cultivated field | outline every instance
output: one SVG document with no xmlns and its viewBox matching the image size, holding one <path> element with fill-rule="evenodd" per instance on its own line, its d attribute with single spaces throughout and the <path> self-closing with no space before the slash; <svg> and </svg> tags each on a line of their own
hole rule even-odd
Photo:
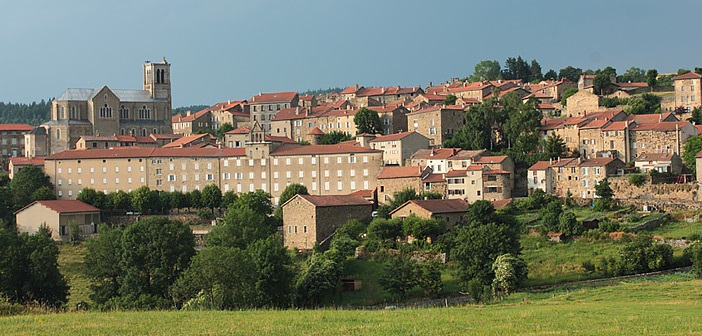
<svg viewBox="0 0 702 336">
<path fill-rule="evenodd" d="M 552 335 L 698 335 L 702 334 L 702 280 L 691 280 L 678 274 L 624 283 L 614 286 L 543 293 L 519 293 L 498 304 L 446 308 L 363 311 L 310 310 L 220 312 L 96 312 L 13 316 L 0 318 L 0 331 L 6 335 L 55 335 L 60 334 L 101 335 L 126 334 L 152 335 L 211 334 L 292 335 Z"/>
</svg>

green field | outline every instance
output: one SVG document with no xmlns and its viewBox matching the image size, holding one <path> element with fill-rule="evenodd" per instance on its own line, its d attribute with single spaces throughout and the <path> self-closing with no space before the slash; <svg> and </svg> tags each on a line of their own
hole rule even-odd
<svg viewBox="0 0 702 336">
<path fill-rule="evenodd" d="M 76 307 L 76 304 L 82 301 L 90 303 L 89 297 L 90 293 L 89 285 L 90 283 L 89 279 L 85 276 L 84 271 L 83 262 L 85 254 L 87 251 L 86 245 L 82 244 L 75 245 L 66 243 L 59 245 L 59 256 L 58 260 L 60 273 L 63 274 L 70 288 L 68 300 L 66 307 L 72 309 Z"/>
<path fill-rule="evenodd" d="M 649 280 L 632 281 L 614 286 L 534 294 L 519 293 L 498 304 L 444 308 L 365 311 L 311 310 L 218 312 L 183 312 L 171 311 L 90 313 L 74 313 L 14 316 L 0 318 L 0 330 L 7 335 L 57 335 L 61 334 L 102 335 L 122 334 L 157 335 L 204 334 L 297 335 L 541 335 L 547 334 L 608 335 L 702 335 L 702 318 L 699 313 L 702 308 L 702 280 L 687 280 L 681 276 L 660 276 Z"/>
</svg>

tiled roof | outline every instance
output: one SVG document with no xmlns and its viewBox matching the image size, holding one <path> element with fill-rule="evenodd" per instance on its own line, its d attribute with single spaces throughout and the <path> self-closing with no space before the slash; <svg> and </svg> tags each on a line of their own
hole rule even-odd
<svg viewBox="0 0 702 336">
<path fill-rule="evenodd" d="M 498 175 L 511 174 L 511 172 L 504 170 L 484 170 L 483 173 L 483 175 Z"/>
<path fill-rule="evenodd" d="M 307 107 L 294 107 L 292 108 L 285 108 L 278 111 L 272 119 L 273 121 L 284 120 L 303 119 L 309 116 L 307 112 L 311 109 Z M 313 115 L 310 112 L 309 115 Z"/>
<path fill-rule="evenodd" d="M 272 136 L 266 135 L 265 138 L 266 141 L 283 143 L 286 144 L 298 144 L 297 141 L 294 140 L 290 138 L 282 136 Z"/>
<path fill-rule="evenodd" d="M 309 135 L 323 135 L 325 134 L 319 127 L 315 127 L 309 131 L 308 134 Z"/>
<path fill-rule="evenodd" d="M 409 158 L 414 159 L 429 159 L 427 160 L 436 159 L 446 159 L 451 157 L 462 151 L 461 148 L 433 148 L 429 149 L 420 149 L 416 152 Z"/>
<path fill-rule="evenodd" d="M 560 158 L 558 159 L 553 161 L 552 166 L 555 167 L 564 167 L 566 166 L 577 165 L 579 159 L 575 158 Z"/>
<path fill-rule="evenodd" d="M 545 103 L 539 103 L 538 106 L 539 109 L 555 109 L 555 106 L 551 104 Z"/>
<path fill-rule="evenodd" d="M 317 207 L 332 207 L 343 206 L 366 205 L 372 205 L 373 203 L 367 200 L 362 196 L 357 194 L 343 195 L 302 195 L 298 194 L 299 197 L 304 199 L 311 203 Z"/>
<path fill-rule="evenodd" d="M 627 121 L 617 121 L 613 122 L 610 122 L 609 124 L 602 128 L 602 130 L 608 131 L 615 130 L 625 130 L 630 123 Z"/>
<path fill-rule="evenodd" d="M 632 131 L 661 131 L 659 132 L 668 131 L 673 131 L 677 129 L 681 129 L 690 123 L 687 121 L 680 121 L 676 122 L 670 122 L 648 123 L 635 124 L 631 128 Z"/>
<path fill-rule="evenodd" d="M 433 174 L 428 174 L 423 180 L 423 182 L 430 182 L 428 183 L 437 182 L 441 182 L 445 181 L 445 179 L 444 174 L 438 173 L 431 173 Z"/>
<path fill-rule="evenodd" d="M 561 118 L 557 118 L 555 119 L 543 119 L 541 125 L 540 130 L 551 130 L 561 128 L 565 123 L 565 119 Z"/>
<path fill-rule="evenodd" d="M 589 122 L 584 125 L 580 126 L 580 129 L 597 129 L 601 128 L 609 123 L 609 120 L 599 119 L 598 120 L 594 120 Z"/>
<path fill-rule="evenodd" d="M 549 161 L 538 161 L 530 167 L 528 169 L 529 171 L 542 170 L 546 170 L 551 164 L 551 162 Z"/>
<path fill-rule="evenodd" d="M 417 177 L 421 177 L 423 173 L 424 169 L 420 166 L 384 166 L 381 170 L 377 178 L 379 179 L 402 178 Z"/>
<path fill-rule="evenodd" d="M 376 189 L 361 189 L 363 190 L 358 190 L 350 194 L 353 195 L 358 195 L 363 197 L 367 199 L 375 196 Z"/>
<path fill-rule="evenodd" d="M 27 157 L 12 157 L 11 156 L 10 161 L 13 165 L 13 166 L 34 165 L 40 166 L 44 165 L 44 157 L 32 157 L 34 158 Z"/>
<path fill-rule="evenodd" d="M 593 158 L 585 160 L 584 160 L 580 162 L 579 166 L 584 167 L 591 167 L 604 166 L 614 161 L 616 159 L 612 158 Z"/>
<path fill-rule="evenodd" d="M 507 156 L 482 156 L 480 157 L 474 161 L 475 163 L 484 164 L 496 163 L 500 163 L 507 159 L 509 157 Z"/>
<path fill-rule="evenodd" d="M 466 174 L 467 170 L 452 170 L 446 173 L 446 177 L 457 177 L 466 176 Z"/>
<path fill-rule="evenodd" d="M 370 149 L 358 146 L 341 144 L 337 144 L 333 145 L 309 145 L 305 146 L 295 145 L 284 145 L 279 147 L 270 153 L 271 156 L 305 155 L 310 155 L 315 154 L 319 155 L 328 154 L 337 154 L 348 153 L 352 154 L 373 153 L 382 153 L 382 151 Z"/>
<path fill-rule="evenodd" d="M 36 127 L 27 124 L 0 124 L 0 131 L 31 131 Z"/>
<path fill-rule="evenodd" d="M 439 111 L 448 110 L 458 110 L 463 111 L 465 107 L 458 105 L 448 105 L 446 106 L 438 105 L 436 106 L 432 106 L 418 110 L 407 113 L 407 115 L 414 115 L 423 113 Z"/>
<path fill-rule="evenodd" d="M 73 213 L 96 212 L 100 212 L 100 209 L 88 204 L 78 200 L 43 200 L 39 201 L 36 201 L 21 209 L 14 213 L 18 213 L 30 207 L 35 204 L 40 204 L 58 213 Z"/>
<path fill-rule="evenodd" d="M 250 129 L 246 127 L 240 127 L 224 133 L 227 134 L 231 134 L 229 135 L 236 134 L 248 134 L 250 133 Z"/>
<path fill-rule="evenodd" d="M 205 115 L 210 112 L 210 108 L 207 108 L 202 110 L 195 113 L 190 113 L 192 114 L 183 116 L 182 114 L 178 114 L 172 117 L 172 122 L 176 123 L 179 122 L 191 122 Z"/>
<path fill-rule="evenodd" d="M 637 157 L 636 161 L 640 162 L 645 161 L 671 161 L 673 154 L 669 153 L 642 153 Z"/>
<path fill-rule="evenodd" d="M 202 140 L 206 141 L 205 137 L 206 138 L 210 139 L 210 135 L 206 133 L 202 134 L 200 134 L 182 137 L 174 141 L 163 146 L 163 148 L 167 148 L 178 147 L 190 144 L 200 140 Z"/>
<path fill-rule="evenodd" d="M 150 155 L 152 157 L 221 157 L 222 150 L 218 148 L 185 147 L 183 148 L 165 148 L 155 148 Z"/>
<path fill-rule="evenodd" d="M 697 133 L 698 135 L 702 134 L 702 125 L 695 125 L 696 129 L 697 129 Z"/>
<path fill-rule="evenodd" d="M 371 142 L 378 142 L 395 141 L 403 139 L 408 136 L 411 135 L 417 132 L 403 132 L 401 133 L 397 133 L 386 135 L 381 136 L 376 138 L 372 140 L 369 141 Z"/>
<path fill-rule="evenodd" d="M 657 123 L 666 120 L 672 116 L 674 116 L 672 113 L 668 112 L 667 113 L 655 114 L 633 114 L 626 117 L 626 120 L 633 121 L 639 124 L 650 123 Z"/>
<path fill-rule="evenodd" d="M 482 171 L 485 167 L 483 165 L 479 164 L 472 164 L 468 166 L 466 170 L 469 171 Z"/>
<path fill-rule="evenodd" d="M 275 92 L 273 93 L 261 93 L 255 96 L 248 100 L 249 104 L 268 103 L 285 102 L 289 102 L 293 100 L 297 94 L 296 92 Z"/>
<path fill-rule="evenodd" d="M 697 79 L 702 78 L 702 74 L 699 74 L 694 72 L 690 72 L 685 74 L 684 74 L 674 77 L 673 80 L 694 79 Z"/>
<path fill-rule="evenodd" d="M 299 96 L 299 100 L 304 101 L 309 101 L 313 100 L 315 96 L 313 95 L 302 95 L 304 96 Z"/>
<path fill-rule="evenodd" d="M 452 88 L 452 87 L 447 88 L 446 92 L 447 91 L 451 93 L 461 92 L 472 91 L 481 90 L 487 87 L 493 86 L 492 84 L 488 83 L 476 82 L 472 82 L 474 83 L 466 83 L 463 85 L 456 87 Z"/>
<path fill-rule="evenodd" d="M 460 213 L 467 212 L 468 202 L 460 199 L 428 199 L 426 200 L 411 200 L 406 202 L 402 205 L 396 209 L 389 213 L 392 214 L 396 212 L 400 209 L 410 204 L 413 204 L 433 214 L 454 213 Z"/>
<path fill-rule="evenodd" d="M 65 151 L 51 155 L 46 157 L 45 160 L 79 159 L 120 158 L 134 158 L 149 157 L 154 150 L 154 148 L 126 147 L 116 147 L 118 148 L 102 149 L 78 149 Z"/>
</svg>

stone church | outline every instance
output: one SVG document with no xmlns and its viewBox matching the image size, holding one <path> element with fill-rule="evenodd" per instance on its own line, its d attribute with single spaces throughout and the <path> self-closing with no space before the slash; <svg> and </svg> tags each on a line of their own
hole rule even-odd
<svg viewBox="0 0 702 336">
<path fill-rule="evenodd" d="M 26 135 L 25 153 L 35 156 L 49 155 L 76 148 L 76 143 L 81 136 L 103 136 L 122 135 L 145 136 L 152 134 L 172 134 L 171 117 L 172 102 L 171 95 L 170 66 L 165 57 L 161 63 L 146 62 L 143 66 L 143 90 L 133 90 L 111 89 L 106 86 L 97 89 L 69 88 L 52 101 L 51 120 L 39 126 L 39 130 Z"/>
</svg>

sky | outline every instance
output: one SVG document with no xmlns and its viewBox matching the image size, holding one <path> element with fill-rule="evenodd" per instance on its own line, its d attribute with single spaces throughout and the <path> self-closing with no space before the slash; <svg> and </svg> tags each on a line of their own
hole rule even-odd
<svg viewBox="0 0 702 336">
<path fill-rule="evenodd" d="M 67 88 L 97 88 L 105 85 L 114 89 L 142 89 L 142 64 L 146 61 L 160 62 L 164 56 L 171 65 L 173 107 L 201 104 L 210 105 L 227 100 L 248 99 L 259 92 L 298 91 L 354 85 L 375 86 L 422 86 L 472 74 L 475 65 L 482 60 L 497 60 L 503 65 L 506 58 L 520 56 L 528 60 L 537 59 L 545 73 L 549 69 L 558 70 L 568 65 L 590 70 L 613 66 L 620 74 L 630 67 L 655 68 L 661 73 L 702 66 L 699 17 L 702 1 L 695 0 L 581 1 L 545 0 L 541 1 L 517 1 L 313 0 L 296 1 L 176 0 L 131 0 L 109 1 L 68 0 L 0 0 L 0 101 L 28 103 L 58 96 Z"/>
</svg>

